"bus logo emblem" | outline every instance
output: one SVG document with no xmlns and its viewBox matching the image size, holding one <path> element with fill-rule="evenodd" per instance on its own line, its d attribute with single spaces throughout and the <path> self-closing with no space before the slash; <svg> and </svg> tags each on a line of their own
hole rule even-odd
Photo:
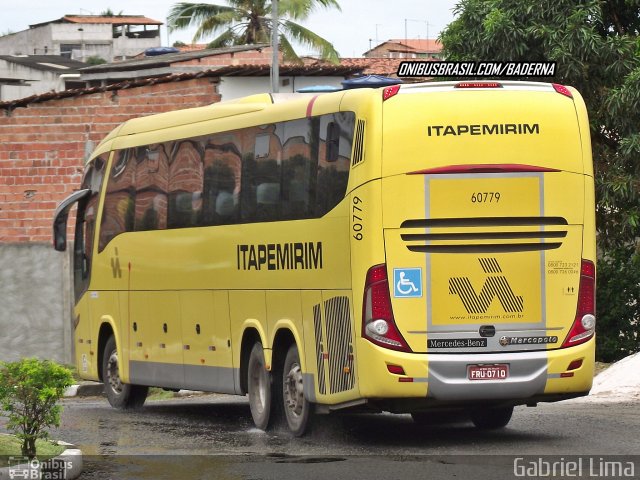
<svg viewBox="0 0 640 480">
<path fill-rule="evenodd" d="M 122 278 L 122 273 L 121 269 L 120 264 L 118 249 L 116 247 L 115 252 L 115 257 L 111 257 L 111 264 L 113 276 L 114 280 L 116 278 Z"/>
<path fill-rule="evenodd" d="M 422 297 L 422 268 L 403 268 L 401 269 L 394 269 L 394 297 L 401 298 L 415 298 Z"/>
<path fill-rule="evenodd" d="M 468 314 L 483 314 L 487 312 L 494 298 L 498 297 L 499 302 L 506 313 L 523 313 L 523 297 L 514 293 L 496 258 L 479 258 L 478 260 L 484 272 L 488 275 L 481 289 L 479 294 L 477 294 L 468 277 L 453 277 L 449 279 L 449 293 L 453 295 L 458 295 L 464 306 Z"/>
</svg>

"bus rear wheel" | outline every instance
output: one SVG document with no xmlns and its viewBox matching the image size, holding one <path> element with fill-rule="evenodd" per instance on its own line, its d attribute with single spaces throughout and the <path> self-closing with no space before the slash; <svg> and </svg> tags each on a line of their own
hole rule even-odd
<svg viewBox="0 0 640 480">
<path fill-rule="evenodd" d="M 148 392 L 148 387 L 136 385 L 126 384 L 122 382 L 119 374 L 119 364 L 117 348 L 114 336 L 112 336 L 107 340 L 103 354 L 102 365 L 103 381 L 107 398 L 112 407 L 120 409 L 136 409 L 142 407 L 146 399 Z"/>
<path fill-rule="evenodd" d="M 487 407 L 483 408 L 478 408 L 470 410 L 470 416 L 473 423 L 478 429 L 485 430 L 491 430 L 505 427 L 509 422 L 513 413 L 514 407 L 508 407 L 492 408 Z"/>
<path fill-rule="evenodd" d="M 268 428 L 271 418 L 272 389 L 271 388 L 271 374 L 266 370 L 263 347 L 261 343 L 257 342 L 253 345 L 249 358 L 247 372 L 247 385 L 251 414 L 254 422 L 257 428 L 264 430 Z"/>
<path fill-rule="evenodd" d="M 289 430 L 296 436 L 302 436 L 307 430 L 310 424 L 312 405 L 304 396 L 304 390 L 303 377 L 298 349 L 294 343 L 289 349 L 286 355 L 282 372 L 282 396 L 284 415 L 286 419 Z"/>
</svg>

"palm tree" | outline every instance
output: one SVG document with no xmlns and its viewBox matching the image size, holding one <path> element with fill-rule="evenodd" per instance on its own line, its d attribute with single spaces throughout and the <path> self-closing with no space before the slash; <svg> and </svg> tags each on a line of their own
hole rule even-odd
<svg viewBox="0 0 640 480">
<path fill-rule="evenodd" d="M 235 45 L 270 43 L 272 26 L 271 11 L 271 0 L 226 0 L 229 5 L 217 5 L 206 3 L 196 3 L 182 2 L 173 5 L 168 15 L 168 25 L 174 29 L 182 29 L 192 25 L 198 27 L 193 39 L 195 42 L 215 33 L 219 35 L 207 45 L 211 48 L 216 48 Z M 305 20 L 317 6 L 341 8 L 336 0 L 278 0 L 279 32 L 279 41 L 285 60 L 301 62 L 289 40 L 293 40 L 313 49 L 320 54 L 321 58 L 336 63 L 340 60 L 338 53 L 330 42 L 292 20 Z"/>
</svg>

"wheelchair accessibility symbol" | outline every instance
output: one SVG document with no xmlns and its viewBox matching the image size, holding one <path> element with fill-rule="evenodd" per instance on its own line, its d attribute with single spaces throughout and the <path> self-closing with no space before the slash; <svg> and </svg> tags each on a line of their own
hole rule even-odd
<svg viewBox="0 0 640 480">
<path fill-rule="evenodd" d="M 421 268 L 405 268 L 403 269 L 394 269 L 394 297 L 409 298 L 422 297 L 422 273 Z"/>
</svg>

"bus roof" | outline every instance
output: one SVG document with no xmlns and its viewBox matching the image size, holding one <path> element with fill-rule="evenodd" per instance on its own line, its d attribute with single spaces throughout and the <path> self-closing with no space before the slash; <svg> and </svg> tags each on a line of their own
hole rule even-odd
<svg viewBox="0 0 640 480">
<path fill-rule="evenodd" d="M 346 95 L 351 96 L 355 95 L 365 97 L 374 95 L 373 91 L 379 91 L 385 87 L 350 89 L 335 92 L 287 93 L 270 94 L 266 93 L 256 94 L 203 106 L 130 119 L 110 132 L 98 146 L 91 159 L 109 149 L 109 145 L 115 138 L 145 133 L 219 119 L 243 115 L 277 108 L 284 117 L 299 118 L 309 115 L 310 102 L 315 102 L 319 96 L 323 98 L 321 103 L 338 111 L 342 98 Z M 426 82 L 396 85 L 397 93 L 405 94 L 452 91 L 460 89 L 461 84 L 467 84 L 476 89 L 492 88 L 496 85 L 504 90 L 553 91 L 556 86 L 550 83 L 509 81 L 499 81 L 472 81 Z"/>
</svg>

